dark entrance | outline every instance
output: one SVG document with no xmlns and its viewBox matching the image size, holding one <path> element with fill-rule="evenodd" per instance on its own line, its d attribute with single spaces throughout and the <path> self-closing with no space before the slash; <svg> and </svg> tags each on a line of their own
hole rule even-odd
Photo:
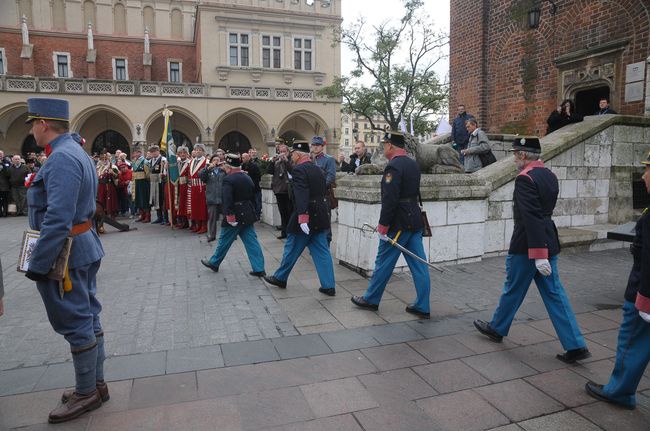
<svg viewBox="0 0 650 431">
<path fill-rule="evenodd" d="M 292 130 L 291 130 L 284 133 L 280 136 L 280 139 L 286 144 L 290 146 L 291 146 L 294 141 L 297 140 L 304 140 L 304 138 L 298 133 Z"/>
<path fill-rule="evenodd" d="M 606 97 L 609 101 L 610 91 L 608 85 L 576 92 L 575 100 L 577 113 L 583 116 L 590 115 L 594 115 L 599 109 L 599 101 L 601 97 Z"/>
<path fill-rule="evenodd" d="M 237 131 L 233 131 L 225 135 L 221 140 L 219 144 L 219 148 L 223 149 L 227 153 L 240 153 L 247 152 L 251 147 L 249 139 L 244 135 Z"/>
<path fill-rule="evenodd" d="M 104 150 L 112 154 L 118 149 L 127 154 L 127 157 L 130 158 L 130 148 L 127 140 L 119 133 L 113 130 L 106 130 L 98 135 L 95 139 L 92 145 L 92 154 L 99 154 Z"/>
<path fill-rule="evenodd" d="M 43 148 L 38 147 L 38 146 L 33 135 L 29 134 L 25 139 L 23 143 L 21 148 L 21 152 L 23 157 L 26 157 L 28 153 L 32 152 L 38 154 L 42 151 L 44 151 Z"/>
</svg>

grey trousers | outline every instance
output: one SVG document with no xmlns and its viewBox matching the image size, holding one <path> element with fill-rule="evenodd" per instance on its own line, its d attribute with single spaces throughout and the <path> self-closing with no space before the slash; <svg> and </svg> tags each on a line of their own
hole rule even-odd
<svg viewBox="0 0 650 431">
<path fill-rule="evenodd" d="M 218 223 L 220 217 L 221 211 L 221 204 L 207 204 L 208 214 L 208 231 L 207 235 L 209 239 L 214 239 L 216 238 Z"/>
<path fill-rule="evenodd" d="M 26 187 L 16 187 L 12 186 L 11 190 L 12 198 L 16 206 L 16 215 L 27 215 L 26 197 L 27 189 Z"/>
</svg>

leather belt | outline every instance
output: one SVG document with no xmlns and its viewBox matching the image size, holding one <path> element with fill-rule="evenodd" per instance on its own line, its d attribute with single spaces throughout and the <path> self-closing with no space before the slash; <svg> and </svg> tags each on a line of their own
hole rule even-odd
<svg viewBox="0 0 650 431">
<path fill-rule="evenodd" d="M 73 225 L 69 235 L 72 237 L 77 236 L 83 233 L 84 233 L 92 228 L 92 223 L 90 219 L 86 221 L 79 224 Z"/>
</svg>

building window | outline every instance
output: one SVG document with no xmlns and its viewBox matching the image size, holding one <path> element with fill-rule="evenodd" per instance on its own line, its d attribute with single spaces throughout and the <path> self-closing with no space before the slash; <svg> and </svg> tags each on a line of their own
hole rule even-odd
<svg viewBox="0 0 650 431">
<path fill-rule="evenodd" d="M 282 59 L 281 51 L 281 36 L 262 35 L 262 67 L 267 68 L 273 68 L 277 69 L 281 68 L 281 57 Z"/>
<path fill-rule="evenodd" d="M 168 61 L 168 82 L 181 83 L 182 81 L 182 63 L 179 61 Z"/>
<path fill-rule="evenodd" d="M 6 59 L 5 52 L 4 48 L 0 48 L 0 75 L 4 75 L 7 74 L 7 64 Z"/>
<path fill-rule="evenodd" d="M 128 80 L 128 60 L 124 58 L 113 58 L 113 80 Z"/>
<path fill-rule="evenodd" d="M 53 56 L 54 70 L 55 72 L 54 76 L 58 78 L 68 78 L 73 77 L 72 71 L 70 67 L 70 54 L 63 52 L 53 52 Z"/>
<path fill-rule="evenodd" d="M 306 38 L 294 38 L 294 70 L 300 70 L 311 71 L 313 66 L 312 58 L 313 54 L 313 43 L 312 39 Z"/>
<path fill-rule="evenodd" d="M 347 137 L 345 140 L 345 146 L 349 146 L 349 140 Z"/>
<path fill-rule="evenodd" d="M 348 135 L 349 135 L 349 128 L 346 127 L 345 130 L 345 134 Z"/>
<path fill-rule="evenodd" d="M 245 67 L 249 66 L 249 35 L 244 33 L 229 33 L 229 50 L 230 66 L 240 66 Z"/>
</svg>

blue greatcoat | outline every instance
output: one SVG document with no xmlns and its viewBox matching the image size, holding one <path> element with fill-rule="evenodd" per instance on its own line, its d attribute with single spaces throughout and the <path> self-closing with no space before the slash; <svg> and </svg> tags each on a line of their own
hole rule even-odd
<svg viewBox="0 0 650 431">
<path fill-rule="evenodd" d="M 56 138 L 49 144 L 52 150 L 47 161 L 36 175 L 27 193 L 30 228 L 40 231 L 40 237 L 31 255 L 29 270 L 36 273 L 47 274 L 51 268 L 73 226 L 90 220 L 94 214 L 98 180 L 93 162 L 78 143 L 67 133 Z M 96 285 L 95 278 L 104 251 L 99 238 L 94 228 L 74 237 L 68 264 L 69 274 L 72 281 L 72 290 L 60 298 L 57 280 L 37 282 L 49 319 L 55 331 L 63 335 L 71 345 L 73 352 L 96 344 L 95 334 L 102 333 L 98 315 L 102 308 L 95 297 Z"/>
</svg>

